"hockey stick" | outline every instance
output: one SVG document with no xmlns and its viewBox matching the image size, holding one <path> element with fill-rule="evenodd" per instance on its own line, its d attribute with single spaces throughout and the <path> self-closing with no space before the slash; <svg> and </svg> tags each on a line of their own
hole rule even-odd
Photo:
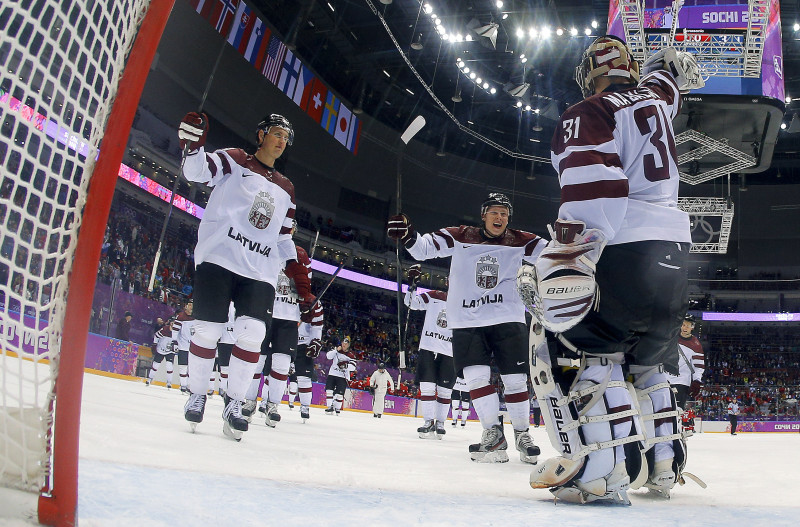
<svg viewBox="0 0 800 527">
<path fill-rule="evenodd" d="M 408 143 L 424 126 L 426 122 L 423 116 L 418 115 L 410 124 L 400 137 L 402 144 L 398 153 L 396 209 L 399 215 L 402 211 L 402 174 L 401 170 L 405 147 Z M 405 369 L 405 353 L 403 349 L 403 338 L 401 321 L 402 309 L 402 266 L 400 256 L 400 240 L 396 240 L 397 288 L 397 301 L 399 360 L 399 369 Z"/>
<path fill-rule="evenodd" d="M 309 311 L 313 310 L 314 308 L 319 302 L 323 296 L 332 284 L 343 267 L 345 263 L 341 263 L 319 295 L 309 309 Z"/>
<path fill-rule="evenodd" d="M 312 245 L 310 249 L 309 259 L 313 259 L 317 245 L 318 240 L 320 232 L 320 231 L 318 228 Z"/>
<path fill-rule="evenodd" d="M 160 261 L 164 241 L 168 225 L 172 212 L 176 194 L 186 159 L 189 149 L 189 142 L 187 142 L 183 149 L 181 156 L 181 161 L 179 169 L 179 174 L 177 175 L 170 194 L 170 200 L 167 213 L 162 228 L 148 286 L 148 292 L 153 292 L 154 283 Z M 231 23 L 228 35 L 223 41 L 201 98 L 197 113 L 202 115 L 202 112 L 213 82 L 214 76 L 220 62 L 226 46 L 230 37 L 234 32 L 238 24 Z M 202 123 L 204 128 L 208 123 Z"/>
</svg>

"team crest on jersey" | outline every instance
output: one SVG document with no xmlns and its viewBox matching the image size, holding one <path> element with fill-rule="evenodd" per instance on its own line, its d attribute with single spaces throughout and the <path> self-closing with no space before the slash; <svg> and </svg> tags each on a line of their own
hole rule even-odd
<svg viewBox="0 0 800 527">
<path fill-rule="evenodd" d="M 276 289 L 276 294 L 283 296 L 288 296 L 294 293 L 294 286 L 293 281 L 286 276 L 282 270 L 278 277 Z"/>
<path fill-rule="evenodd" d="M 254 201 L 249 213 L 248 219 L 251 224 L 258 229 L 262 230 L 267 228 L 275 211 L 274 198 L 266 192 L 259 192 Z"/>
<path fill-rule="evenodd" d="M 442 309 L 438 316 L 437 315 L 436 325 L 441 328 L 446 329 L 447 327 L 446 310 Z"/>
<path fill-rule="evenodd" d="M 491 289 L 497 286 L 499 274 L 499 266 L 497 263 L 498 259 L 488 255 L 479 258 L 476 267 L 476 282 L 479 287 L 486 289 Z"/>
</svg>

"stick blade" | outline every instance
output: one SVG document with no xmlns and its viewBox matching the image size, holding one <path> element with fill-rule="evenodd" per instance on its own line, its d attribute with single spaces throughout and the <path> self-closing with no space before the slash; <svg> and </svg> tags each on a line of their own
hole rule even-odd
<svg viewBox="0 0 800 527">
<path fill-rule="evenodd" d="M 411 123 L 401 136 L 402 143 L 408 144 L 411 139 L 425 126 L 426 122 L 424 116 L 418 115 Z"/>
</svg>

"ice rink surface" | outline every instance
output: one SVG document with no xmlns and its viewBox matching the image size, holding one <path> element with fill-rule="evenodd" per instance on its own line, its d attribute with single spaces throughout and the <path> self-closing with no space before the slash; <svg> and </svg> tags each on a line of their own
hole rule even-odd
<svg viewBox="0 0 800 527">
<path fill-rule="evenodd" d="M 510 444 L 510 463 L 488 465 L 471 462 L 466 447 L 480 438 L 480 424 L 469 422 L 465 428 L 448 425 L 443 441 L 418 439 L 416 431 L 422 419 L 385 415 L 381 420 L 363 413 L 345 411 L 339 416 L 326 416 L 320 408 L 312 408 L 310 421 L 302 424 L 297 405 L 293 411 L 281 405 L 282 421 L 272 430 L 257 417 L 239 444 L 222 436 L 222 401 L 217 395 L 209 400 L 203 421 L 193 435 L 183 417 L 184 395 L 163 387 L 89 374 L 85 376 L 81 431 L 79 498 L 79 524 L 84 527 L 107 526 L 381 526 L 433 525 L 438 526 L 618 526 L 797 525 L 800 518 L 800 434 L 699 434 L 689 439 L 689 470 L 709 484 L 705 490 L 690 481 L 674 490 L 671 501 L 652 497 L 644 490 L 630 492 L 632 506 L 554 504 L 547 490 L 531 490 L 527 481 L 532 467 L 521 462 Z M 35 496 L 0 490 L 0 525 L 33 526 Z M 544 459 L 555 454 L 543 428 L 530 428 Z M 513 438 L 511 426 L 506 424 L 506 435 Z"/>
</svg>

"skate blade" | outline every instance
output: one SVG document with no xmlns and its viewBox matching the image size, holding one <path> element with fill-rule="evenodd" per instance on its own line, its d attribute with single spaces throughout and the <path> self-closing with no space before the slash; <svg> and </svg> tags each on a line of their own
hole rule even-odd
<svg viewBox="0 0 800 527">
<path fill-rule="evenodd" d="M 530 464 L 535 465 L 538 463 L 538 455 L 533 455 L 531 456 L 523 454 L 525 453 L 520 452 L 520 461 Z"/>
<path fill-rule="evenodd" d="M 275 428 L 276 426 L 276 422 L 268 419 L 266 420 L 265 421 L 265 425 L 271 428 Z"/>
<path fill-rule="evenodd" d="M 194 433 L 196 432 L 197 424 L 199 423 L 194 422 L 190 422 L 189 425 L 192 433 Z"/>
<path fill-rule="evenodd" d="M 434 433 L 418 432 L 420 439 L 429 439 L 431 440 L 436 439 L 436 434 Z"/>
<path fill-rule="evenodd" d="M 491 452 L 476 452 L 470 454 L 472 461 L 479 463 L 505 463 L 509 461 L 506 451 L 502 450 L 498 450 Z"/>
<path fill-rule="evenodd" d="M 684 471 L 681 475 L 681 476 L 685 476 L 687 477 L 696 483 L 702 488 L 705 489 L 707 488 L 707 484 L 694 474 L 687 472 Z M 685 484 L 685 482 L 682 477 L 679 481 L 681 485 Z"/>
<path fill-rule="evenodd" d="M 243 433 L 244 432 L 232 429 L 228 423 L 224 421 L 223 428 L 223 432 L 225 436 L 230 438 L 238 442 L 242 440 Z"/>
</svg>

